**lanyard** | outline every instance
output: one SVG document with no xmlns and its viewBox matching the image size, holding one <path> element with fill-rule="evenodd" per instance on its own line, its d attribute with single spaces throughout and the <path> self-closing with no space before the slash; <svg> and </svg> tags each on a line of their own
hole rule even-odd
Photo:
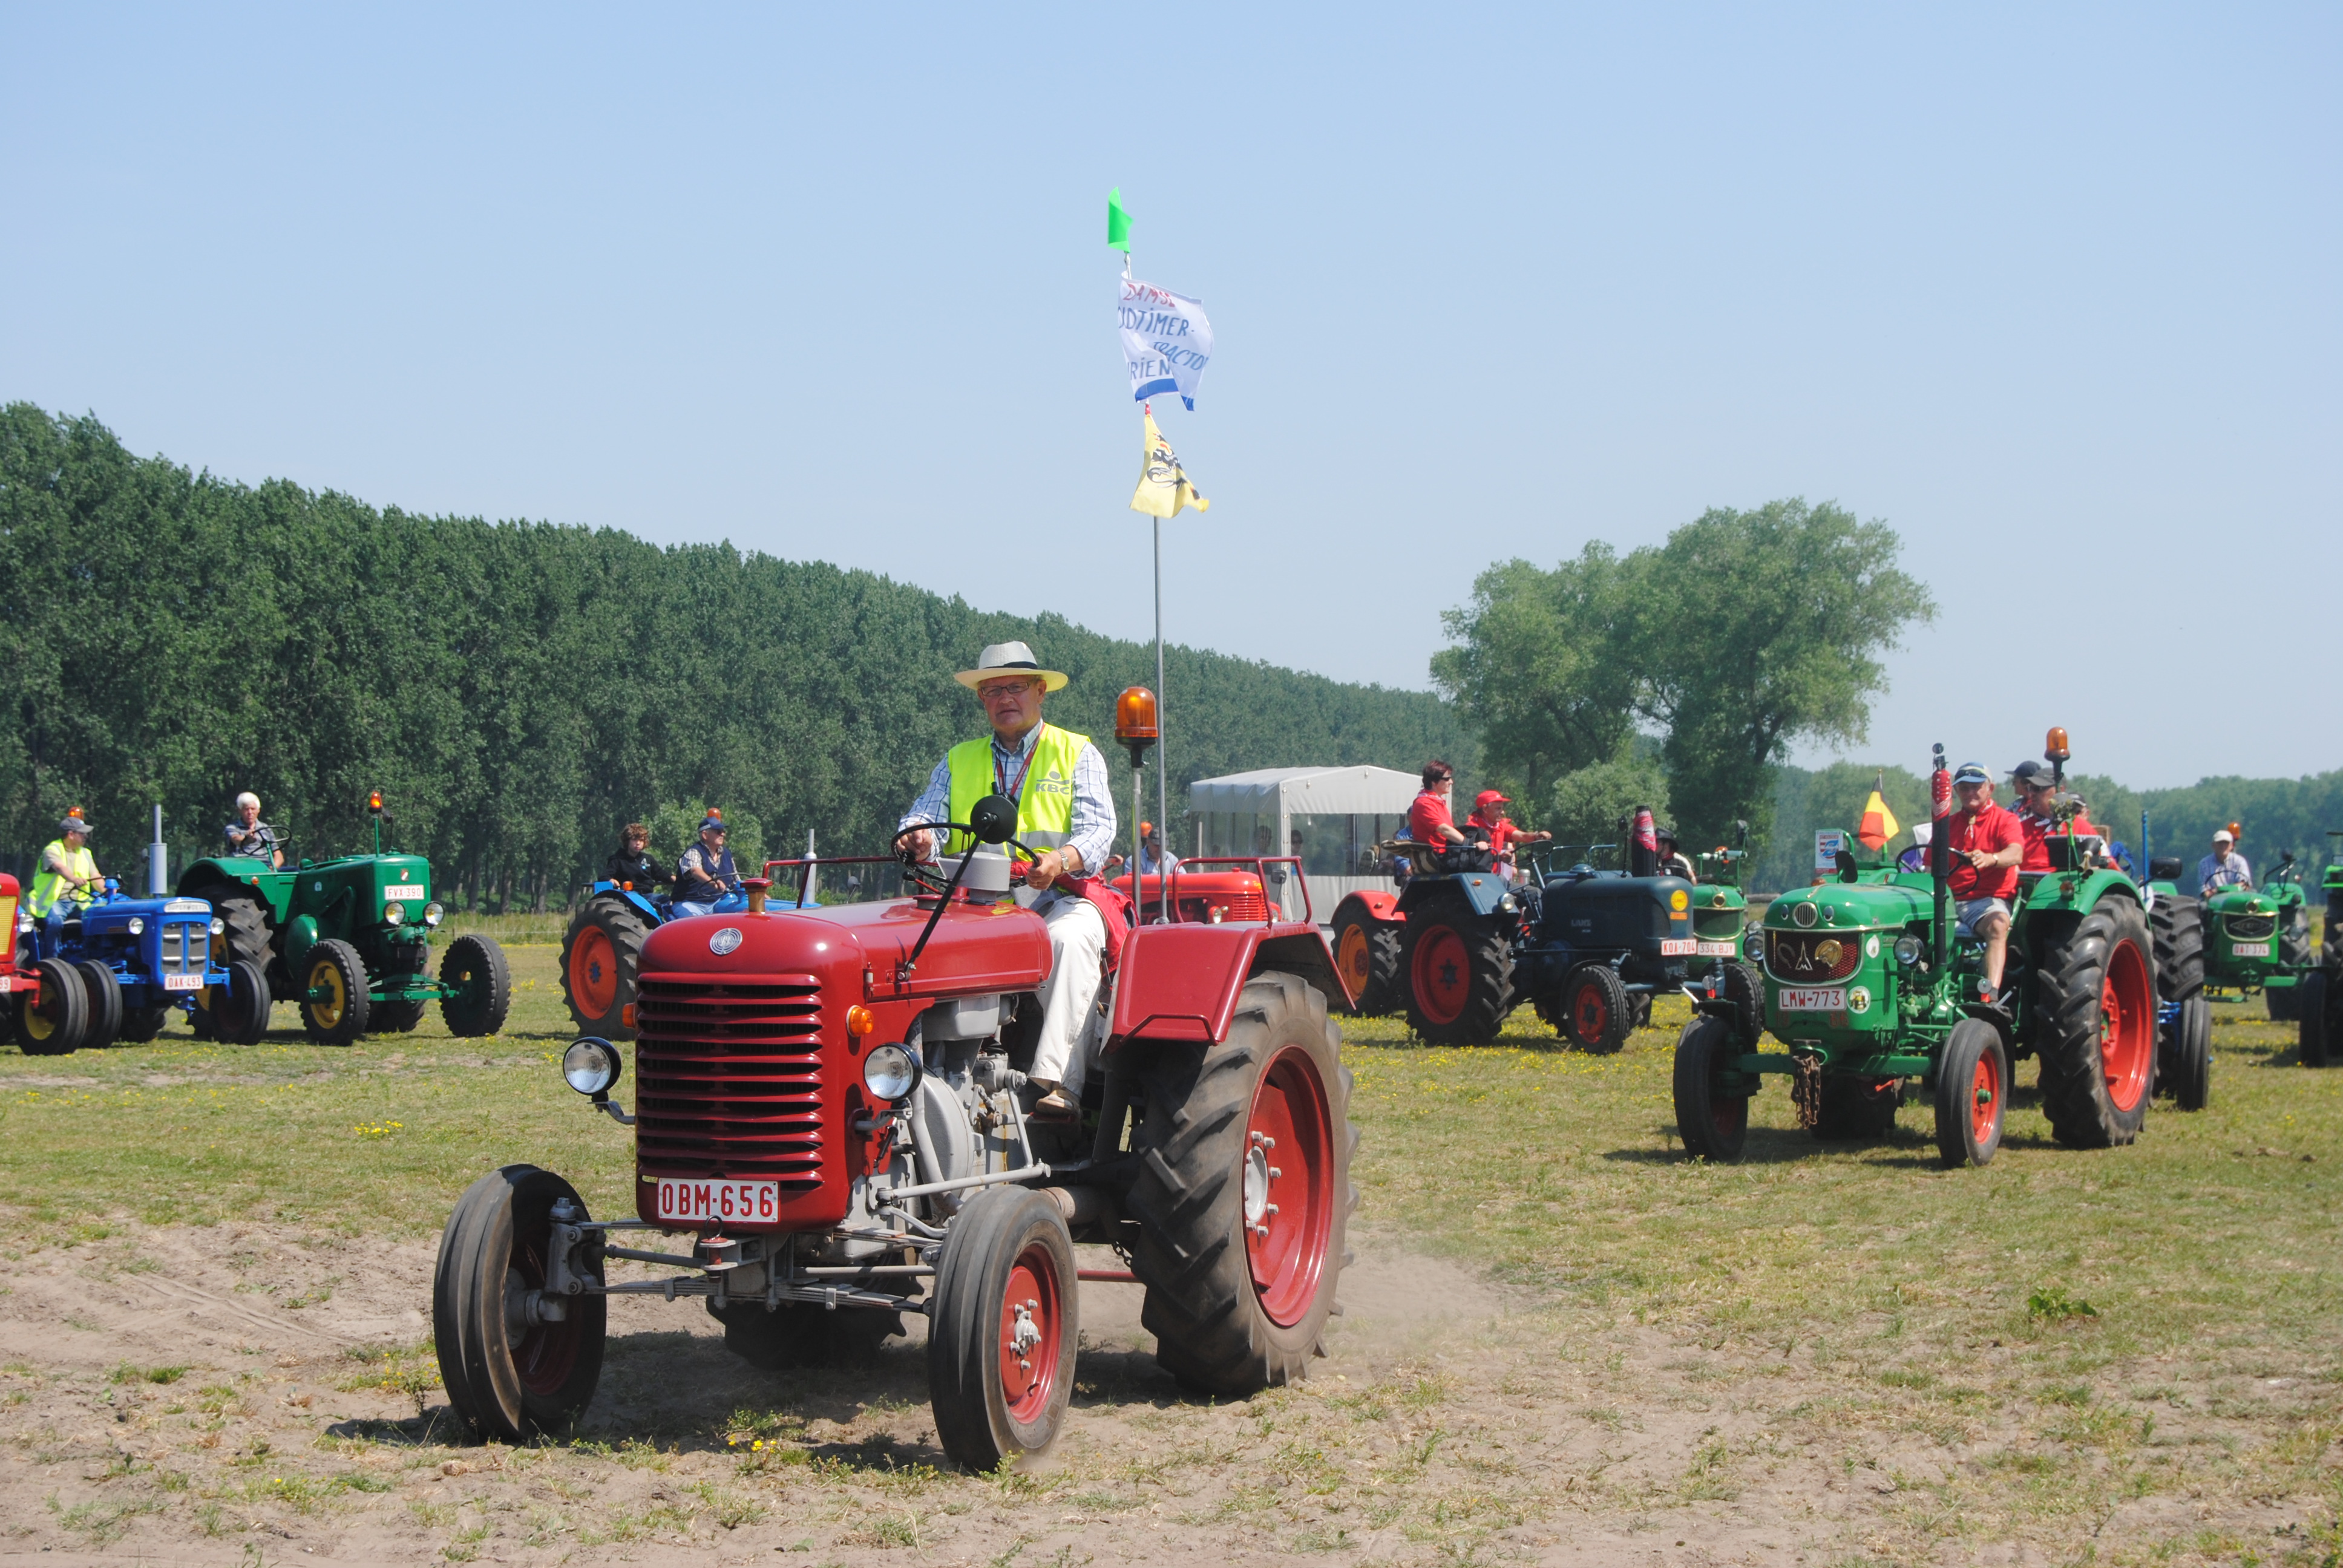
<svg viewBox="0 0 2343 1568">
<path fill-rule="evenodd" d="M 1021 792 L 1031 764 L 1038 753 L 1040 742 L 1044 726 L 1038 723 L 1032 736 L 1032 743 L 1024 759 L 1013 785 L 1005 783 L 1003 759 L 996 754 L 994 758 L 996 782 L 1005 796 L 1021 808 Z"/>
</svg>

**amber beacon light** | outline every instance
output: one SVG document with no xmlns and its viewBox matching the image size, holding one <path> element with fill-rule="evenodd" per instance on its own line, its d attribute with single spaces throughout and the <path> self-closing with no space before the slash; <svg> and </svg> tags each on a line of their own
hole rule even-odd
<svg viewBox="0 0 2343 1568">
<path fill-rule="evenodd" d="M 1116 740 L 1130 751 L 1135 768 L 1139 765 L 1146 750 L 1156 743 L 1160 737 L 1157 700 L 1153 693 L 1142 686 L 1131 686 L 1119 695 L 1116 704 Z"/>
</svg>

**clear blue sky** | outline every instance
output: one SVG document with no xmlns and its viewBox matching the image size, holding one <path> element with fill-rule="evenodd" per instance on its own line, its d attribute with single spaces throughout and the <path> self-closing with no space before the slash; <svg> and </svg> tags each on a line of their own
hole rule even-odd
<svg viewBox="0 0 2343 1568">
<path fill-rule="evenodd" d="M 1145 523 L 1126 507 L 1140 443 L 1115 341 L 1102 196 L 1119 183 L 1134 215 L 1138 276 L 1206 302 L 1219 341 L 1196 410 L 1162 418 L 1213 510 L 1170 527 L 1167 608 L 1173 638 L 1349 678 L 1421 688 L 1448 608 L 1491 559 L 1654 542 L 1704 508 L 1799 494 L 1891 521 L 1944 609 L 1898 656 L 1865 755 L 1922 767 L 1931 739 L 2006 766 L 2063 721 L 2083 768 L 2146 786 L 2343 766 L 2338 180 L 2343 10 L 2300 7 L 1137 8 L 54 7 L 0 10 L 7 220 L 0 234 L 0 397 L 101 416 L 133 447 L 247 481 L 276 475 L 413 509 L 589 523 L 875 568 L 991 607 L 1147 634 Z"/>
</svg>

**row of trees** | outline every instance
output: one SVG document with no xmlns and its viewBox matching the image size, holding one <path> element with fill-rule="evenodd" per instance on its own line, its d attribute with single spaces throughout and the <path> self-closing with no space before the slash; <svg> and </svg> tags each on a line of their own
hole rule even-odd
<svg viewBox="0 0 2343 1568">
<path fill-rule="evenodd" d="M 1482 736 L 1483 766 L 1532 818 L 1569 842 L 1613 839 L 1612 819 L 1631 801 L 1671 811 L 1686 842 L 1713 845 L 1745 819 L 1760 839 L 1770 830 L 1775 768 L 1795 740 L 1859 744 L 1866 735 L 1869 699 L 1885 689 L 1883 658 L 1909 626 L 1934 618 L 1926 588 L 1896 566 L 1901 542 L 1884 521 L 1863 522 L 1837 506 L 1787 498 L 1748 512 L 1717 508 L 1672 533 L 1664 545 L 1621 555 L 1598 541 L 1549 570 L 1518 558 L 1493 566 L 1476 580 L 1472 604 L 1443 618 L 1453 646 L 1434 656 L 1432 676 Z"/>
<path fill-rule="evenodd" d="M 990 641 L 1021 638 L 1074 679 L 1050 705 L 1051 720 L 1111 739 L 1114 694 L 1154 678 L 1152 648 L 1090 634 L 1061 618 L 997 615 L 875 576 L 706 545 L 661 548 L 616 530 L 414 516 L 277 480 L 251 487 L 129 453 L 95 417 L 64 419 L 20 403 L 0 415 L 0 661 L 13 675 L 0 720 L 0 857 L 20 873 L 68 805 L 89 809 L 102 865 L 127 868 L 146 840 L 150 805 L 165 806 L 176 860 L 213 849 L 237 790 L 256 791 L 268 819 L 315 856 L 364 845 L 366 791 L 386 789 L 399 846 L 430 855 L 443 885 L 494 908 L 558 904 L 588 875 L 629 819 L 664 824 L 659 850 L 672 857 L 689 804 L 715 802 L 772 853 L 802 847 L 809 829 L 828 853 L 876 851 L 949 744 L 983 730 L 981 712 L 950 677 Z M 1454 712 L 1433 696 L 1350 685 L 1194 649 L 1169 651 L 1165 719 L 1176 811 L 1186 780 L 1258 766 L 1370 763 L 1413 769 L 1435 752 L 1471 765 L 1473 745 Z M 1128 762 L 1108 744 L 1120 799 L 1129 799 Z"/>
</svg>

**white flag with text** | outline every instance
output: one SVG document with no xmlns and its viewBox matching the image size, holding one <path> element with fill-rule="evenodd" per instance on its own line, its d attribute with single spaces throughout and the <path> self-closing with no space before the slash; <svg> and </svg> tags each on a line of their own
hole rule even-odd
<svg viewBox="0 0 2343 1568">
<path fill-rule="evenodd" d="M 1120 282 L 1119 325 L 1134 400 L 1143 401 L 1154 396 L 1176 391 L 1192 412 L 1196 387 L 1212 351 L 1212 329 L 1199 302 L 1128 277 Z"/>
</svg>

